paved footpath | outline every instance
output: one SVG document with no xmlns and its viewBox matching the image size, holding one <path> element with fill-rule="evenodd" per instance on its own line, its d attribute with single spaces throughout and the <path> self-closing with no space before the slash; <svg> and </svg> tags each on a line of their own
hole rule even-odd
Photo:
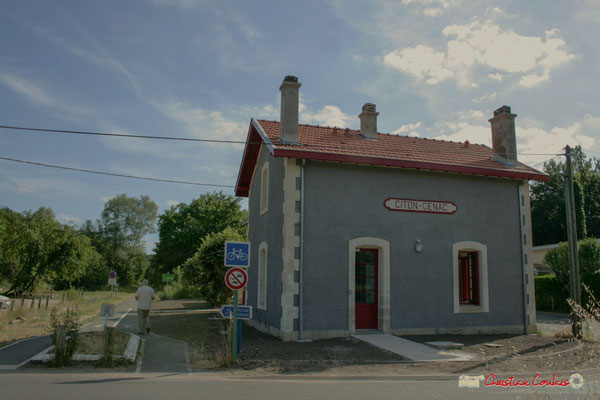
<svg viewBox="0 0 600 400">
<path fill-rule="evenodd" d="M 159 335 L 152 333 L 143 335 L 139 335 L 142 340 L 142 354 L 138 358 L 138 363 L 135 368 L 137 372 L 168 372 L 183 373 L 192 372 L 187 343 L 185 342 Z M 120 319 L 117 326 L 120 331 L 126 332 L 138 335 L 137 303 L 133 298 L 120 306 L 121 310 L 131 308 L 131 310 L 124 315 L 117 317 L 117 311 L 113 319 Z M 150 318 L 152 321 L 152 313 Z"/>
<path fill-rule="evenodd" d="M 140 349 L 141 353 L 138 357 L 137 364 L 131 368 L 131 372 L 155 372 L 188 373 L 192 372 L 189 356 L 189 351 L 187 343 L 152 333 L 144 335 L 140 335 L 142 343 Z M 50 346 L 51 342 L 50 335 L 22 340 L 8 345 L 0 349 L 0 370 L 14 370 L 26 364 L 30 359 Z M 108 319 L 108 324 L 116 326 L 118 330 L 138 335 L 137 304 L 134 297 L 115 307 L 115 316 Z M 80 332 L 99 331 L 104 329 L 104 318 L 99 317 L 94 320 L 82 326 Z"/>
<path fill-rule="evenodd" d="M 5 346 L 0 349 L 0 370 L 14 370 L 25 364 L 36 355 L 51 345 L 51 339 L 49 335 L 39 337 L 31 338 L 18 341 Z"/>
</svg>

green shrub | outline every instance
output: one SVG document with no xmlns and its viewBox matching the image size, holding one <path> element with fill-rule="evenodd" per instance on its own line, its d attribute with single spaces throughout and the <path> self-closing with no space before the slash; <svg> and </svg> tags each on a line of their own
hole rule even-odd
<svg viewBox="0 0 600 400">
<path fill-rule="evenodd" d="M 536 308 L 538 311 L 559 312 L 566 313 L 570 312 L 570 308 L 566 300 L 568 297 L 568 287 L 563 284 L 556 275 L 539 276 L 535 277 L 535 294 Z"/>
<path fill-rule="evenodd" d="M 183 273 L 183 279 L 185 284 L 198 288 L 202 298 L 215 307 L 220 305 L 227 304 L 233 292 L 225 285 L 224 276 L 227 269 L 224 265 L 224 246 L 226 241 L 242 241 L 246 238 L 232 228 L 229 227 L 216 234 L 209 234 L 205 236 L 198 251 L 182 265 Z"/>
<path fill-rule="evenodd" d="M 579 266 L 581 281 L 590 285 L 591 281 L 600 274 L 600 244 L 595 238 L 587 238 L 579 241 L 577 245 L 578 249 Z M 544 258 L 544 264 L 549 266 L 561 282 L 568 286 L 569 284 L 569 271 L 568 248 L 568 243 L 562 241 L 559 246 L 548 251 Z"/>
<path fill-rule="evenodd" d="M 66 325 L 66 345 L 64 354 L 60 354 L 55 349 L 55 357 L 52 363 L 53 366 L 60 366 L 69 365 L 71 361 L 71 358 L 77 348 L 80 323 L 79 322 L 79 312 L 77 307 L 72 308 L 67 308 L 65 312 L 60 315 L 54 307 L 51 312 L 50 323 L 52 332 L 51 337 L 52 343 L 56 348 L 58 325 Z"/>
<path fill-rule="evenodd" d="M 176 281 L 174 281 L 171 285 L 165 286 L 163 290 L 158 292 L 157 297 L 158 295 L 159 300 L 170 300 L 185 299 L 200 298 L 201 296 L 199 288 L 191 286 L 186 286 Z"/>
<path fill-rule="evenodd" d="M 535 278 L 535 290 L 536 310 L 543 311 L 567 313 L 571 313 L 571 308 L 567 302 L 569 295 L 569 288 L 568 283 L 564 283 L 558 276 L 539 276 Z M 588 285 L 592 293 L 600 293 L 600 275 L 586 277 L 588 282 L 582 282 Z M 582 305 L 588 304 L 590 300 L 589 293 L 582 290 Z"/>
</svg>

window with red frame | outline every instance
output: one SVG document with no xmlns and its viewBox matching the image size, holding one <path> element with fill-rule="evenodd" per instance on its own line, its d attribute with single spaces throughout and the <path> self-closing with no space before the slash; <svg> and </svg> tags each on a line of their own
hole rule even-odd
<svg viewBox="0 0 600 400">
<path fill-rule="evenodd" d="M 479 305 L 479 279 L 478 252 L 459 252 L 459 299 L 461 304 L 466 304 Z"/>
</svg>

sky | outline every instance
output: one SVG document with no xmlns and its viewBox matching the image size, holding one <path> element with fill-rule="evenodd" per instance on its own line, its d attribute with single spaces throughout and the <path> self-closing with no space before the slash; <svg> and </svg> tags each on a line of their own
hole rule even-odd
<svg viewBox="0 0 600 400">
<path fill-rule="evenodd" d="M 45 1 L 21 0 L 2 3 L 0 15 L 0 125 L 52 129 L 191 138 L 245 140 L 251 118 L 279 120 L 279 86 L 286 75 L 296 75 L 301 83 L 300 123 L 359 128 L 358 115 L 364 102 L 377 104 L 379 132 L 492 145 L 489 119 L 500 105 L 510 105 L 516 117 L 518 159 L 538 169 L 567 145 L 580 145 L 589 157 L 600 157 L 600 43 L 600 1 L 569 0 L 495 1 L 461 0 L 314 0 L 292 1 L 165 0 Z M 90 136 L 0 129 L 0 157 L 119 174 L 220 185 L 235 185 L 244 145 Z M 60 222 L 75 225 L 98 219 L 107 199 L 122 193 L 132 196 L 149 195 L 161 212 L 181 202 L 188 203 L 203 193 L 220 190 L 233 195 L 233 188 L 154 182 L 55 169 L 0 159 L 0 206 L 20 211 L 51 207 Z M 146 247 L 150 252 L 158 235 L 147 236 Z"/>
</svg>

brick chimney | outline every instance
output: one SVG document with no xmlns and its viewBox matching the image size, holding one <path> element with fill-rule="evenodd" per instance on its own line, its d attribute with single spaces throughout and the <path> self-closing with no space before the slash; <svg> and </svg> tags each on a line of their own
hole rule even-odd
<svg viewBox="0 0 600 400">
<path fill-rule="evenodd" d="M 371 103 L 367 103 L 363 105 L 361 114 L 359 115 L 360 121 L 360 134 L 364 137 L 368 139 L 378 139 L 377 130 L 377 116 L 380 114 L 376 110 L 376 105 Z"/>
<path fill-rule="evenodd" d="M 281 95 L 280 129 L 280 141 L 283 143 L 289 143 L 298 144 L 298 125 L 299 103 L 299 89 L 302 84 L 298 82 L 298 78 L 294 76 L 288 75 L 284 79 L 280 87 Z"/>
<path fill-rule="evenodd" d="M 511 113 L 511 108 L 505 105 L 494 111 L 494 117 L 488 120 L 491 124 L 493 148 L 493 158 L 503 164 L 510 166 L 517 165 L 517 152 L 515 128 L 515 119 L 517 115 Z"/>
</svg>

